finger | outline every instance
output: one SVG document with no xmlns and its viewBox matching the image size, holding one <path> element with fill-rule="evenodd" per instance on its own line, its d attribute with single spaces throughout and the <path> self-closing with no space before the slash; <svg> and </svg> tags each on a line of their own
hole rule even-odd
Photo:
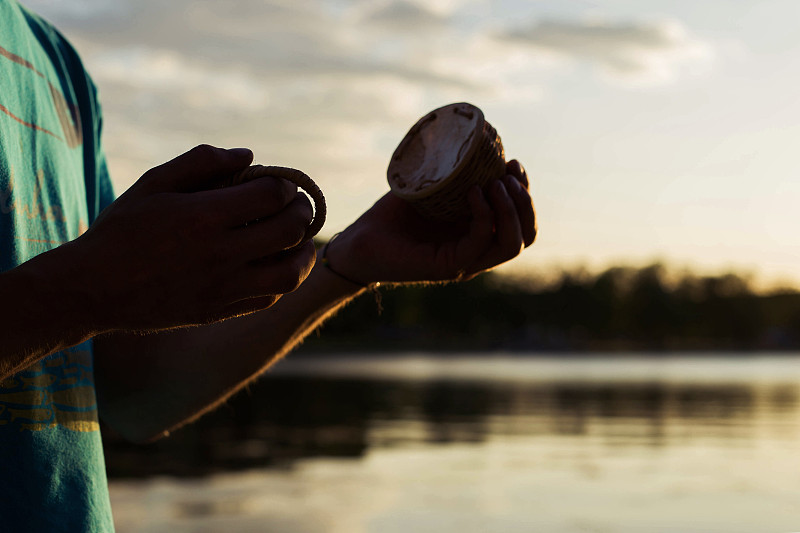
<svg viewBox="0 0 800 533">
<path fill-rule="evenodd" d="M 521 226 L 512 200 L 503 182 L 498 180 L 491 187 L 490 197 L 491 205 L 495 214 L 495 236 L 502 250 L 505 251 L 509 259 L 518 255 L 522 247 L 523 240 Z"/>
<path fill-rule="evenodd" d="M 313 217 L 313 212 L 310 201 L 303 193 L 296 193 L 295 200 L 283 210 L 275 215 L 237 228 L 231 234 L 228 241 L 231 248 L 231 252 L 239 255 L 246 261 L 256 260 L 288 249 L 300 243 L 304 238 Z"/>
<path fill-rule="evenodd" d="M 537 224 L 533 202 L 529 192 L 523 188 L 517 179 L 511 175 L 507 175 L 503 179 L 506 189 L 515 205 L 524 241 L 526 247 L 531 245 L 535 240 L 537 233 Z"/>
<path fill-rule="evenodd" d="M 468 198 L 471 212 L 470 226 L 465 236 L 457 242 L 454 262 L 457 268 L 461 266 L 462 272 L 466 270 L 465 266 L 471 265 L 491 247 L 493 237 L 494 215 L 488 202 L 480 188 L 476 186 L 470 190 Z M 443 277 L 449 277 L 449 272 Z"/>
<path fill-rule="evenodd" d="M 287 294 L 296 290 L 309 275 L 316 261 L 316 251 L 313 243 L 309 241 L 299 247 L 254 263 L 251 266 L 253 288 L 257 290 L 256 294 L 265 295 Z"/>
<path fill-rule="evenodd" d="M 220 184 L 224 179 L 250 165 L 253 159 L 253 153 L 247 148 L 237 148 L 228 150 L 207 145 L 200 145 L 170 161 L 148 171 L 142 177 L 143 182 L 159 191 L 168 192 L 192 192 L 210 188 Z"/>
<path fill-rule="evenodd" d="M 511 175 L 515 177 L 525 189 L 529 189 L 530 185 L 528 176 L 526 171 L 519 161 L 515 159 L 507 162 L 506 167 L 506 172 Z"/>
<path fill-rule="evenodd" d="M 520 224 L 513 203 L 502 182 L 498 180 L 489 186 L 489 193 L 488 197 L 492 210 L 495 215 L 495 227 L 494 242 L 484 255 L 475 263 L 474 271 L 488 270 L 517 256 L 523 248 L 523 239 Z"/>
<path fill-rule="evenodd" d="M 278 294 L 244 299 L 234 303 L 224 308 L 220 314 L 224 319 L 244 316 L 259 311 L 269 308 L 277 302 L 282 295 Z"/>
<path fill-rule="evenodd" d="M 316 253 L 313 243 L 309 242 L 292 250 L 272 255 L 268 257 L 246 263 L 216 284 L 215 291 L 223 296 L 217 299 L 224 305 L 224 309 L 237 306 L 246 306 L 243 302 L 250 299 L 259 298 L 269 298 L 294 291 L 306 278 L 313 267 L 316 257 Z"/>
<path fill-rule="evenodd" d="M 286 180 L 266 176 L 249 181 L 242 184 L 224 188 L 198 192 L 196 198 L 213 206 L 213 212 L 219 215 L 219 223 L 227 227 L 237 227 L 256 220 L 275 215 L 284 209 L 297 198 L 297 186 Z"/>
<path fill-rule="evenodd" d="M 265 309 L 273 305 L 280 299 L 281 295 L 268 295 L 264 296 L 251 298 L 246 298 L 224 306 L 196 320 L 194 325 L 208 325 L 226 320 L 243 316 Z"/>
</svg>

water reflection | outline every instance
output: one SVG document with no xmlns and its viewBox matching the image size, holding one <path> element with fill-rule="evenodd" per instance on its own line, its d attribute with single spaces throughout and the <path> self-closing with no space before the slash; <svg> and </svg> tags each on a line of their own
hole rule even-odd
<svg viewBox="0 0 800 533">
<path fill-rule="evenodd" d="M 106 431 L 107 464 L 110 477 L 134 477 L 164 474 L 196 476 L 234 469 L 292 466 L 299 459 L 314 457 L 360 458 L 369 450 L 427 445 L 478 443 L 533 436 L 543 444 L 553 440 L 552 450 L 568 455 L 592 449 L 594 453 L 616 454 L 634 448 L 643 453 L 700 443 L 713 449 L 746 449 L 761 445 L 798 447 L 798 385 L 792 381 L 791 374 L 778 372 L 771 379 L 757 379 L 745 371 L 741 378 L 703 382 L 690 370 L 684 379 L 661 379 L 658 369 L 651 375 L 615 381 L 607 372 L 594 379 L 575 379 L 571 372 L 542 379 L 543 367 L 532 370 L 531 379 L 480 379 L 480 371 L 470 378 L 453 378 L 466 362 L 453 360 L 440 364 L 453 370 L 421 379 L 383 375 L 370 379 L 357 372 L 321 375 L 301 365 L 274 373 L 230 401 L 225 407 L 163 441 L 145 447 L 128 445 Z M 370 361 L 373 371 L 381 361 Z M 483 361 L 488 373 L 492 361 Z M 525 365 L 515 362 L 524 375 Z"/>
</svg>

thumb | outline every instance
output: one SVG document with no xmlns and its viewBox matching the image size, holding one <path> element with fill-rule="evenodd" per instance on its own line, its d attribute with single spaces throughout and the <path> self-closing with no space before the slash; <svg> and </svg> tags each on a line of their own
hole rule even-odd
<svg viewBox="0 0 800 533">
<path fill-rule="evenodd" d="M 192 192 L 211 188 L 219 184 L 232 174 L 250 165 L 253 159 L 253 153 L 249 149 L 243 148 L 226 149 L 214 147 L 209 145 L 200 145 L 162 165 L 155 167 L 144 174 L 142 178 L 149 186 L 160 191 L 183 192 Z"/>
</svg>

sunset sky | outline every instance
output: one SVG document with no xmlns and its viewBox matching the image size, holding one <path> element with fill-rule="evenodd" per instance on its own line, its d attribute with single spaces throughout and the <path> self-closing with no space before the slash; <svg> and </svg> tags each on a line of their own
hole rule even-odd
<svg viewBox="0 0 800 533">
<path fill-rule="evenodd" d="M 605 2 L 556 0 L 235 0 L 29 0 L 22 3 L 56 24 L 81 52 L 101 91 L 105 114 L 105 142 L 117 191 L 121 193 L 144 171 L 200 143 L 251 147 L 260 163 L 297 167 L 309 173 L 327 193 L 330 217 L 322 236 L 341 230 L 387 189 L 385 171 L 390 155 L 409 127 L 430 109 L 460 100 L 480 106 L 502 137 L 508 157 L 520 159 L 532 175 L 541 239 L 513 267 L 536 270 L 580 264 L 597 269 L 614 263 L 641 264 L 655 260 L 712 273 L 732 268 L 770 284 L 785 280 L 800 285 L 800 165 L 795 147 L 800 139 L 800 4 L 795 0 L 610 0 Z"/>
</svg>

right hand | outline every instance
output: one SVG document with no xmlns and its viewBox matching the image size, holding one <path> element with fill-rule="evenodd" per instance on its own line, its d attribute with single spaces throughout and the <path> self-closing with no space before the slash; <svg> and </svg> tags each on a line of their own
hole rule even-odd
<svg viewBox="0 0 800 533">
<path fill-rule="evenodd" d="M 438 221 L 422 216 L 411 204 L 388 192 L 341 234 L 328 250 L 328 258 L 339 273 L 363 286 L 374 282 L 409 283 L 468 280 L 514 258 L 534 242 L 537 232 L 536 215 L 530 191 L 530 182 L 526 171 L 517 160 L 506 163 L 506 176 L 487 185 L 482 192 L 476 185 L 470 192 L 471 218 L 452 222 Z"/>
<path fill-rule="evenodd" d="M 206 146 L 199 146 L 169 162 L 148 171 L 123 195 L 100 214 L 97 220 L 83 236 L 66 245 L 74 254 L 79 287 L 88 297 L 95 331 L 135 330 L 150 331 L 213 322 L 272 306 L 283 294 L 295 290 L 309 273 L 315 261 L 314 245 L 310 242 L 293 250 L 287 250 L 300 242 L 312 218 L 311 202 L 292 183 L 278 178 L 265 177 L 232 187 L 218 188 L 225 178 L 252 163 L 252 152 L 245 149 L 227 150 Z"/>
</svg>

